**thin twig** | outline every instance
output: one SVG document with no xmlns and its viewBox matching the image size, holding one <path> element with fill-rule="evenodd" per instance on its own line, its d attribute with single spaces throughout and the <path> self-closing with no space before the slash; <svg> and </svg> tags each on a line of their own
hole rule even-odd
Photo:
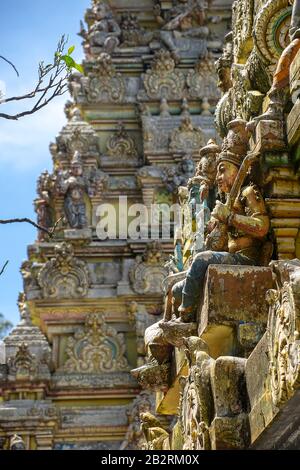
<svg viewBox="0 0 300 470">
<path fill-rule="evenodd" d="M 4 57 L 5 56 L 0 55 L 1 60 L 2 59 L 12 66 L 12 67 L 15 71 L 18 77 L 19 77 L 19 73 L 17 69 L 13 63 Z"/>
<path fill-rule="evenodd" d="M 61 57 L 67 41 L 64 35 L 58 42 L 53 64 L 49 64 L 45 65 L 44 62 L 40 62 L 38 68 L 38 79 L 35 88 L 30 92 L 23 95 L 0 99 L 0 105 L 14 101 L 19 101 L 37 98 L 37 100 L 31 108 L 19 113 L 13 115 L 5 113 L 0 113 L 0 117 L 9 120 L 17 120 L 22 117 L 33 114 L 45 106 L 56 97 L 62 95 L 67 92 L 67 79 L 70 73 L 70 71 L 64 62 L 62 62 Z"/>
<path fill-rule="evenodd" d="M 9 260 L 7 260 L 2 268 L 0 272 L 0 277 L 2 275 L 5 269 L 9 262 Z"/>
<path fill-rule="evenodd" d="M 0 224 L 4 224 L 21 223 L 28 223 L 32 225 L 39 230 L 44 232 L 48 234 L 50 238 L 52 238 L 57 227 L 62 218 L 59 219 L 50 230 L 38 224 L 32 220 L 28 218 L 24 218 L 4 219 L 0 219 Z"/>
</svg>

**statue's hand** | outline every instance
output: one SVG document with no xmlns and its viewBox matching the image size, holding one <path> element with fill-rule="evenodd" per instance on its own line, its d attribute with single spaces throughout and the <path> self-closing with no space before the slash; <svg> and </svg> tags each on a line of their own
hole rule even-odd
<svg viewBox="0 0 300 470">
<path fill-rule="evenodd" d="M 217 200 L 216 205 L 212 213 L 211 212 L 211 216 L 215 218 L 221 222 L 225 224 L 227 223 L 229 215 L 230 215 L 230 209 L 224 204 Z"/>
</svg>

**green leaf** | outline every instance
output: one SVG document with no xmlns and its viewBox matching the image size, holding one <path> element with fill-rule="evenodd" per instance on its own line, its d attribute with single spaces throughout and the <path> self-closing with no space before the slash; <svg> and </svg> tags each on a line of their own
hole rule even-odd
<svg viewBox="0 0 300 470">
<path fill-rule="evenodd" d="M 76 64 L 73 58 L 67 55 L 65 55 L 61 57 L 64 62 L 66 63 L 67 67 L 72 68 L 74 68 Z"/>
<path fill-rule="evenodd" d="M 74 45 L 72 46 L 68 49 L 68 55 L 71 55 L 75 49 L 75 46 Z"/>
<path fill-rule="evenodd" d="M 84 70 L 82 66 L 79 64 L 75 63 L 74 68 L 80 72 L 80 73 L 84 74 Z"/>
</svg>

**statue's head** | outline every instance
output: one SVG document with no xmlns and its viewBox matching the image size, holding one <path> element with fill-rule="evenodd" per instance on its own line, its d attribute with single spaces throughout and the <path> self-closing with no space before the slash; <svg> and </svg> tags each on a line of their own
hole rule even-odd
<svg viewBox="0 0 300 470">
<path fill-rule="evenodd" d="M 73 158 L 71 162 L 71 170 L 73 175 L 76 176 L 81 176 L 83 173 L 83 165 L 80 153 L 77 151 L 75 151 Z"/>
<path fill-rule="evenodd" d="M 195 165 L 191 155 L 188 155 L 188 154 L 184 156 L 181 163 L 181 168 L 183 173 L 188 175 L 192 175 L 194 173 Z"/>
<path fill-rule="evenodd" d="M 10 450 L 25 450 L 25 444 L 22 438 L 16 434 L 12 436 L 10 440 Z"/>
<path fill-rule="evenodd" d="M 217 172 L 216 181 L 218 186 L 219 192 L 225 193 L 229 193 L 233 185 L 238 173 L 239 169 L 239 165 L 235 163 L 234 164 L 232 160 L 224 158 L 220 159 L 217 168 Z"/>
<path fill-rule="evenodd" d="M 232 80 L 231 69 L 233 58 L 232 31 L 225 37 L 225 43 L 222 56 L 217 60 L 215 64 L 217 73 L 219 77 L 218 86 L 224 94 L 232 87 Z"/>
<path fill-rule="evenodd" d="M 100 2 L 101 3 L 95 3 L 93 9 L 94 12 L 96 16 L 97 20 L 103 20 L 101 19 L 111 18 L 112 14 L 110 9 L 108 5 L 104 3 Z"/>
</svg>

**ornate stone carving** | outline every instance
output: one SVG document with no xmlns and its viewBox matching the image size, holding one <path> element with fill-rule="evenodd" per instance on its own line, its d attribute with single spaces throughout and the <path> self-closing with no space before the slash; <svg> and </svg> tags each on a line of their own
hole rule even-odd
<svg viewBox="0 0 300 470">
<path fill-rule="evenodd" d="M 137 361 L 137 366 L 141 366 L 145 364 L 146 348 L 144 336 L 146 329 L 156 321 L 157 317 L 153 315 L 149 314 L 144 305 L 139 304 L 133 301 L 128 304 L 128 309 L 127 311 L 130 323 L 135 326 L 137 352 L 138 356 Z"/>
<path fill-rule="evenodd" d="M 274 67 L 277 63 L 283 51 L 290 41 L 288 34 L 291 18 L 291 8 L 289 5 L 289 0 L 268 0 L 258 13 L 254 27 L 255 33 L 254 38 L 256 47 L 267 65 L 269 64 Z"/>
<path fill-rule="evenodd" d="M 172 132 L 169 147 L 170 151 L 179 153 L 182 152 L 186 153 L 189 152 L 196 152 L 197 150 L 205 145 L 204 134 L 200 128 L 196 128 L 193 124 L 191 117 L 185 116 L 182 120 L 180 126 Z"/>
<path fill-rule="evenodd" d="M 91 125 L 84 121 L 81 115 L 79 108 L 75 107 L 70 113 L 70 120 L 66 126 L 62 130 L 56 140 L 56 145 L 52 144 L 51 149 L 55 162 L 61 161 L 65 159 L 70 161 L 73 156 L 75 151 L 79 151 L 82 156 L 92 156 L 96 157 L 99 153 L 98 138 L 97 134 Z"/>
<path fill-rule="evenodd" d="M 291 277 L 291 282 L 284 282 L 282 289 L 280 291 L 272 290 L 268 290 L 267 299 L 270 306 L 268 325 L 268 346 L 270 365 L 271 388 L 273 401 L 276 406 L 282 405 L 293 396 L 295 390 L 300 384 L 300 351 L 299 328 L 300 273 L 299 267 Z"/>
<path fill-rule="evenodd" d="M 86 208 L 85 195 L 87 195 L 88 187 L 83 176 L 83 163 L 80 154 L 76 151 L 71 162 L 71 167 L 70 171 L 58 173 L 58 183 L 60 191 L 65 196 L 64 201 L 64 209 L 68 223 L 71 228 L 81 229 L 87 226 Z"/>
<path fill-rule="evenodd" d="M 120 447 L 120 450 L 146 450 L 147 444 L 143 431 L 141 428 L 141 421 L 140 417 L 141 413 L 152 412 L 154 411 L 154 395 L 147 391 L 142 391 L 135 399 L 130 407 L 127 412 L 128 418 L 128 428 L 126 433 L 125 438 Z"/>
<path fill-rule="evenodd" d="M 22 343 L 17 349 L 15 357 L 8 359 L 9 374 L 15 375 L 17 380 L 23 379 L 27 379 L 30 377 L 34 377 L 37 373 L 38 367 L 38 363 L 36 359 L 35 355 L 31 354 L 26 343 Z"/>
<path fill-rule="evenodd" d="M 49 371 L 51 351 L 47 339 L 38 327 L 33 325 L 31 319 L 29 310 L 26 303 L 25 294 L 19 295 L 19 307 L 21 319 L 17 326 L 12 329 L 8 336 L 4 339 L 6 356 L 8 359 L 9 371 L 10 377 L 14 376 L 18 379 L 24 379 L 33 378 L 37 376 L 40 378 L 49 379 Z"/>
<path fill-rule="evenodd" d="M 233 9 L 232 25 L 233 23 L 233 52 L 237 63 L 240 57 L 247 56 L 252 47 L 253 18 L 254 0 L 238 0 L 233 3 L 232 11 Z"/>
<path fill-rule="evenodd" d="M 158 34 L 154 31 L 147 31 L 141 27 L 138 21 L 138 17 L 131 13 L 124 13 L 121 18 L 120 26 L 121 30 L 121 47 L 128 47 L 147 46 Z"/>
<path fill-rule="evenodd" d="M 160 37 L 161 41 L 171 52 L 176 61 L 180 61 L 181 57 L 206 57 L 207 53 L 207 40 L 209 33 L 209 29 L 206 25 L 206 18 L 205 11 L 208 5 L 201 0 L 200 1 L 188 0 L 181 0 L 173 2 L 172 7 L 166 11 L 162 11 L 161 2 L 157 2 L 154 8 L 154 13 L 158 23 L 161 25 Z"/>
<path fill-rule="evenodd" d="M 160 364 L 153 360 L 149 363 L 142 366 L 136 369 L 131 370 L 131 374 L 135 377 L 142 388 L 151 390 L 152 391 L 166 391 L 168 387 L 169 383 L 170 375 L 170 363 Z"/>
<path fill-rule="evenodd" d="M 48 228 L 52 227 L 52 213 L 50 205 L 50 193 L 53 186 L 53 182 L 50 175 L 48 171 L 44 171 L 41 175 L 38 180 L 37 187 L 37 192 L 39 197 L 34 201 L 35 209 L 37 216 L 37 222 L 41 227 Z M 39 229 L 38 236 L 38 241 L 44 241 L 49 236 L 44 232 Z"/>
<path fill-rule="evenodd" d="M 119 122 L 118 128 L 116 133 L 111 135 L 107 142 L 106 146 L 107 146 L 108 155 L 114 157 L 118 158 L 131 159 L 137 159 L 138 154 L 135 141 L 128 134 L 123 124 Z"/>
<path fill-rule="evenodd" d="M 167 271 L 164 266 L 165 257 L 162 252 L 162 248 L 158 242 L 151 242 L 147 247 L 143 255 L 141 256 L 137 256 L 136 260 L 129 273 L 130 282 L 134 291 L 139 294 L 161 294 L 161 284 L 163 280 L 167 275 Z"/>
<path fill-rule="evenodd" d="M 169 434 L 162 426 L 161 422 L 153 415 L 149 412 L 141 413 L 141 422 L 142 422 L 141 426 L 145 439 L 147 443 L 146 450 L 170 450 Z"/>
<path fill-rule="evenodd" d="M 203 61 L 198 61 L 196 65 L 194 70 L 189 72 L 186 79 L 187 85 L 189 90 L 189 94 L 191 98 L 202 99 L 205 97 L 210 100 L 216 101 L 220 96 L 220 93 L 217 87 L 217 77 L 215 71 L 215 67 L 213 61 L 208 59 Z"/>
<path fill-rule="evenodd" d="M 178 165 L 166 169 L 166 177 L 165 179 L 167 190 L 177 194 L 178 188 L 181 186 L 186 186 L 189 179 L 193 177 L 195 168 L 195 164 L 191 155 L 186 154 Z"/>
<path fill-rule="evenodd" d="M 186 354 L 189 362 L 190 370 L 188 378 L 182 377 L 180 381 L 181 389 L 179 409 L 179 420 L 183 436 L 184 450 L 210 450 L 211 446 L 209 430 L 213 413 L 213 399 L 210 380 L 211 371 L 214 361 L 207 353 L 208 349 L 206 345 L 200 338 L 191 336 L 185 340 L 186 350 Z"/>
<path fill-rule="evenodd" d="M 125 356 L 126 346 L 124 335 L 117 332 L 114 328 L 107 325 L 104 315 L 95 314 L 91 314 L 86 317 L 85 326 L 78 329 L 73 336 L 68 339 L 66 351 L 67 359 L 62 369 L 69 373 L 98 373 L 120 371 L 129 371 L 129 365 Z"/>
<path fill-rule="evenodd" d="M 160 50 L 156 55 L 153 61 L 151 69 L 147 70 L 143 80 L 147 95 L 152 99 L 159 99 L 163 98 L 170 99 L 178 99 L 182 98 L 185 85 L 185 77 L 183 73 L 175 69 L 175 62 L 169 51 Z"/>
<path fill-rule="evenodd" d="M 38 275 L 38 282 L 42 290 L 44 298 L 80 298 L 87 295 L 90 281 L 89 280 L 89 272 L 85 262 L 74 257 L 74 251 L 72 245 L 65 242 L 55 247 L 55 257 L 48 261 L 41 270 Z"/>
<path fill-rule="evenodd" d="M 101 53 L 92 66 L 92 70 L 89 74 L 89 82 L 87 86 L 87 98 L 89 102 L 97 103 L 100 102 L 107 102 L 120 103 L 124 100 L 126 91 L 126 84 L 121 74 L 116 72 L 116 70 L 112 62 L 111 56 L 106 53 Z"/>
<path fill-rule="evenodd" d="M 114 18 L 111 8 L 108 4 L 101 2 L 94 2 L 92 9 L 86 17 L 87 22 L 90 24 L 88 32 L 81 21 L 81 30 L 79 34 L 84 38 L 84 48 L 88 56 L 96 56 L 101 51 L 112 53 L 119 44 L 119 38 L 121 34 L 121 30 L 117 22 Z"/>
</svg>

